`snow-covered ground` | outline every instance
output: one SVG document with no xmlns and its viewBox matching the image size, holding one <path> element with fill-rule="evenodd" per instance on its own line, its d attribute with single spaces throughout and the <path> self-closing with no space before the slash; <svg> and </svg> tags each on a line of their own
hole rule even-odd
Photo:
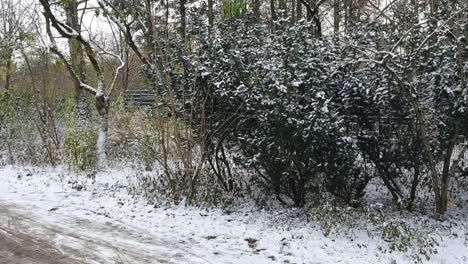
<svg viewBox="0 0 468 264">
<path fill-rule="evenodd" d="M 305 263 L 414 263 L 419 255 L 424 263 L 468 263 L 468 224 L 464 214 L 442 223 L 434 221 L 428 216 L 414 213 L 401 215 L 395 212 L 386 213 L 382 204 L 375 203 L 365 212 L 356 212 L 352 209 L 331 212 L 325 208 L 315 211 L 318 215 L 306 215 L 302 210 L 282 209 L 266 211 L 247 203 L 227 209 L 203 209 L 179 206 L 157 207 L 148 204 L 143 198 L 128 194 L 128 187 L 134 179 L 132 169 L 115 169 L 97 173 L 95 181 L 84 176 L 78 176 L 61 168 L 9 167 L 0 168 L 0 204 L 12 211 L 16 210 L 23 215 L 29 213 L 38 221 L 66 229 L 71 229 L 90 240 L 104 240 L 118 250 L 96 249 L 101 254 L 100 260 L 106 263 L 118 263 L 116 254 L 126 247 L 133 252 L 142 252 L 142 259 L 132 258 L 128 263 Z M 59 248 L 73 242 L 56 237 L 54 241 Z M 150 255 L 161 256 L 148 261 Z M 28 227 L 34 231 L 40 234 L 41 230 Z M 424 252 L 431 257 L 428 261 L 424 256 Z M 25 224 L 34 225 L 33 220 Z M 457 215 L 453 208 L 451 214 Z"/>
</svg>

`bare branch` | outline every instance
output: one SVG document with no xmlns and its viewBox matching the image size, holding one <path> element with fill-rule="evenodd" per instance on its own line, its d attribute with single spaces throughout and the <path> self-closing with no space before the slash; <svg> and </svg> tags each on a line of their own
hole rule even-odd
<svg viewBox="0 0 468 264">
<path fill-rule="evenodd" d="M 97 61 L 96 56 L 93 49 L 89 43 L 89 42 L 84 39 L 79 32 L 77 32 L 72 28 L 64 23 L 57 20 L 57 19 L 50 9 L 50 4 L 48 0 L 39 0 L 43 7 L 44 8 L 45 16 L 49 18 L 52 25 L 60 34 L 63 37 L 70 39 L 76 39 L 84 46 L 86 54 L 90 61 L 98 77 L 98 94 L 99 92 L 99 86 L 101 86 L 101 83 L 104 84 L 104 80 L 102 71 Z"/>
<path fill-rule="evenodd" d="M 65 57 L 59 50 L 57 47 L 55 39 L 52 34 L 50 27 L 50 21 L 49 17 L 46 17 L 46 31 L 48 35 L 51 42 L 50 49 L 53 53 L 57 55 L 64 63 L 72 78 L 79 83 L 81 88 L 89 92 L 94 95 L 96 95 L 98 91 L 94 88 L 82 82 L 76 73 L 72 66 Z"/>
</svg>

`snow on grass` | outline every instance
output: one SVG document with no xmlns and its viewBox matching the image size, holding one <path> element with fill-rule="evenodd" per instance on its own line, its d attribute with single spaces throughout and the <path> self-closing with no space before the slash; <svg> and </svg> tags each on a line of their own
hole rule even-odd
<svg viewBox="0 0 468 264">
<path fill-rule="evenodd" d="M 203 209 L 183 206 L 157 207 L 150 205 L 142 198 L 129 195 L 128 191 L 129 183 L 135 180 L 133 171 L 129 168 L 108 170 L 91 176 L 73 174 L 61 168 L 53 169 L 6 167 L 0 169 L 0 200 L 65 215 L 98 223 L 111 223 L 125 225 L 167 243 L 177 245 L 177 254 L 198 256 L 206 263 L 342 263 L 412 263 L 417 261 L 420 249 L 432 249 L 425 243 L 430 243 L 433 237 L 438 244 L 435 248 L 439 253 L 430 255 L 430 261 L 422 257 L 421 261 L 431 263 L 468 263 L 468 244 L 464 219 L 439 224 L 425 216 L 410 214 L 405 217 L 392 214 L 376 217 L 380 220 L 373 224 L 367 222 L 373 217 L 349 211 L 339 211 L 334 214 L 324 213 L 322 221 L 315 216 L 307 217 L 302 210 L 284 209 L 273 211 L 262 210 L 249 203 L 241 204 L 229 209 Z M 423 219 L 428 223 L 425 227 L 431 228 L 422 239 L 413 237 L 405 242 L 406 237 L 381 237 L 382 230 L 408 232 L 414 236 L 419 234 L 413 232 Z M 408 246 L 406 251 L 391 250 L 391 246 Z M 406 227 L 406 222 L 409 231 L 402 230 L 401 223 Z M 393 225 L 395 229 L 387 229 Z"/>
</svg>

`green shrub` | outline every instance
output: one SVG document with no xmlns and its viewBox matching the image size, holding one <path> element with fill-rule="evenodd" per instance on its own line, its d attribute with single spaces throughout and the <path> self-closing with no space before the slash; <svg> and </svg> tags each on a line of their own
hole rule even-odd
<svg viewBox="0 0 468 264">
<path fill-rule="evenodd" d="M 79 129 L 75 128 L 68 131 L 65 136 L 64 143 L 65 163 L 72 169 L 81 171 L 88 170 L 96 166 L 97 159 L 96 148 L 97 135 L 96 130 L 92 129 Z"/>
<path fill-rule="evenodd" d="M 411 252 L 411 256 L 415 263 L 421 263 L 424 261 L 429 261 L 432 255 L 437 253 L 436 247 L 438 244 L 436 240 L 428 234 L 421 232 L 405 223 L 406 222 L 392 222 L 384 224 L 382 232 L 382 239 L 387 242 L 391 251 L 404 252 Z"/>
</svg>

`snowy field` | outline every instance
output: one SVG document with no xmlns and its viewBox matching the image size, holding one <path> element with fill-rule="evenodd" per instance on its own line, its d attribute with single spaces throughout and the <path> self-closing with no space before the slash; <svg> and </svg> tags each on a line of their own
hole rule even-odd
<svg viewBox="0 0 468 264">
<path fill-rule="evenodd" d="M 263 210 L 250 203 L 240 203 L 228 209 L 203 209 L 178 206 L 156 207 L 147 203 L 143 198 L 130 195 L 127 188 L 135 181 L 131 169 L 116 169 L 98 173 L 94 181 L 84 175 L 79 176 L 60 168 L 50 169 L 27 167 L 2 167 L 0 171 L 0 207 L 25 215 L 29 213 L 31 220 L 23 222 L 24 228 L 39 236 L 48 235 L 59 249 L 67 247 L 80 251 L 90 251 L 86 261 L 92 263 L 248 263 L 256 264 L 269 263 L 416 263 L 468 263 L 468 221 L 465 207 L 453 205 L 450 209 L 450 219 L 444 222 L 436 222 L 430 216 L 419 213 L 400 214 L 392 209 L 387 209 L 386 202 L 371 201 L 365 210 L 324 208 L 313 210 L 308 215 L 301 210 L 285 209 Z M 101 240 L 113 245 L 90 249 L 69 239 L 62 239 L 49 228 L 45 231 L 34 227 L 36 221 L 63 230 L 71 230 L 90 240 Z M 8 226 L 11 219 L 0 213 L 0 225 Z M 118 255 L 127 251 L 128 255 L 142 254 L 126 260 Z"/>
</svg>

